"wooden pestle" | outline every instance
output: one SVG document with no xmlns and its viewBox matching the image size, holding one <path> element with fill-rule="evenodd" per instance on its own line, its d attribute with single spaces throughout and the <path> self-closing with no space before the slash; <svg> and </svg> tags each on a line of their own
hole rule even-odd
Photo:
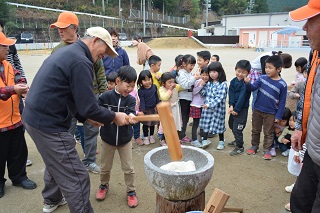
<svg viewBox="0 0 320 213">
<path fill-rule="evenodd" d="M 160 118 L 158 114 L 151 114 L 153 115 L 148 115 L 136 116 L 135 115 L 134 120 L 141 122 L 146 121 L 160 121 Z M 129 121 L 129 116 L 126 116 L 126 120 Z"/>
<path fill-rule="evenodd" d="M 158 113 L 160 118 L 160 122 L 161 122 L 165 137 L 169 152 L 172 161 L 181 161 L 181 160 L 183 156 L 182 150 L 176 127 L 172 114 L 171 106 L 169 102 L 160 102 L 157 106 Z"/>
<path fill-rule="evenodd" d="M 140 122 L 143 121 L 160 121 L 161 122 L 169 152 L 172 161 L 181 161 L 183 155 L 181 147 L 180 142 L 175 124 L 172 114 L 171 106 L 169 102 L 160 102 L 157 106 L 158 114 L 150 115 L 135 116 L 133 119 Z M 125 120 L 129 121 L 129 116 L 127 116 Z"/>
</svg>

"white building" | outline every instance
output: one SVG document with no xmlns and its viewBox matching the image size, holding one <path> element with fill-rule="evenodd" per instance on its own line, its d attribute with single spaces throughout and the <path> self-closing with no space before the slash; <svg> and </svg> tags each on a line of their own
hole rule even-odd
<svg viewBox="0 0 320 213">
<path fill-rule="evenodd" d="M 302 46 L 305 33 L 302 28 L 306 21 L 299 22 L 295 22 L 290 19 L 288 12 L 282 12 L 280 13 L 271 13 L 251 14 L 233 15 L 229 15 L 223 16 L 220 25 L 209 26 L 205 28 L 208 32 L 212 32 L 216 36 L 226 36 L 239 35 L 239 46 L 258 47 L 275 47 L 279 46 L 284 47 L 295 47 Z M 289 28 L 295 29 L 300 28 L 300 30 L 296 30 L 290 33 L 278 33 L 276 32 L 282 29 L 286 29 Z"/>
</svg>

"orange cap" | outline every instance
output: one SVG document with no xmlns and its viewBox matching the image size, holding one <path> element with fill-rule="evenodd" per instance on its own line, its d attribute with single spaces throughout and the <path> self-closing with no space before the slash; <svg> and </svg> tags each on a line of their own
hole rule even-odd
<svg viewBox="0 0 320 213">
<path fill-rule="evenodd" d="M 67 11 L 63 12 L 59 15 L 57 22 L 54 23 L 50 25 L 50 28 L 56 28 L 54 27 L 62 28 L 66 28 L 70 25 L 72 24 L 78 26 L 79 24 L 78 18 L 74 13 Z"/>
<path fill-rule="evenodd" d="M 16 39 L 10 39 L 5 36 L 4 33 L 0 32 L 0 45 L 9 46 L 10 46 L 16 43 Z"/>
<path fill-rule="evenodd" d="M 318 0 L 310 0 L 307 5 L 306 5 L 295 10 L 290 12 L 289 14 L 290 18 L 294 21 L 302 21 L 308 19 L 309 19 L 320 14 L 320 1 Z"/>
</svg>

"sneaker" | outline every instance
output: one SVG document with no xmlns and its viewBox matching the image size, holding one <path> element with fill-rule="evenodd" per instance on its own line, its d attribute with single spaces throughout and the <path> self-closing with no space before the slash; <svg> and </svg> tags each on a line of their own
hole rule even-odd
<svg viewBox="0 0 320 213">
<path fill-rule="evenodd" d="M 32 161 L 28 159 L 27 158 L 26 165 L 27 166 L 31 166 L 32 165 Z"/>
<path fill-rule="evenodd" d="M 202 148 L 204 149 L 208 147 L 211 143 L 211 141 L 209 140 L 202 140 Z"/>
<path fill-rule="evenodd" d="M 15 186 L 20 187 L 24 189 L 29 189 L 27 190 L 35 189 L 37 186 L 37 184 L 33 181 L 29 179 L 25 179 L 27 180 L 24 180 L 19 183 L 17 183 L 13 182 L 12 185 Z"/>
<path fill-rule="evenodd" d="M 86 166 L 87 170 L 95 174 L 101 173 L 100 172 L 100 167 L 95 163 L 91 163 L 87 165 Z"/>
<path fill-rule="evenodd" d="M 253 155 L 259 152 L 259 148 L 257 146 L 253 145 L 250 149 L 247 150 L 247 154 L 249 155 Z"/>
<path fill-rule="evenodd" d="M 197 140 L 195 140 L 191 142 L 191 146 L 192 145 L 198 148 L 202 148 L 202 144 Z"/>
<path fill-rule="evenodd" d="M 294 185 L 294 183 L 290 185 L 285 187 L 285 191 L 289 193 L 291 193 L 293 189 Z"/>
<path fill-rule="evenodd" d="M 163 140 L 160 140 L 160 145 L 163 146 L 167 146 L 166 142 L 163 138 Z"/>
<path fill-rule="evenodd" d="M 180 140 L 180 141 L 182 144 L 185 143 L 190 143 L 191 141 L 191 139 L 189 137 L 185 136 L 185 137 Z"/>
<path fill-rule="evenodd" d="M 96 200 L 101 201 L 105 199 L 107 193 L 109 188 L 109 187 L 108 183 L 107 185 L 102 185 L 102 183 L 99 187 L 99 189 L 96 193 Z"/>
<path fill-rule="evenodd" d="M 130 191 L 132 192 L 128 192 L 127 195 L 128 206 L 131 208 L 135 208 L 138 204 L 138 202 L 135 191 Z"/>
<path fill-rule="evenodd" d="M 218 143 L 217 150 L 223 150 L 225 148 L 224 141 L 219 141 Z"/>
<path fill-rule="evenodd" d="M 290 149 L 285 150 L 287 151 L 282 152 L 282 156 L 287 157 L 289 156 Z"/>
<path fill-rule="evenodd" d="M 290 212 L 291 212 L 290 205 L 290 203 L 288 203 L 285 205 L 285 209 Z"/>
<path fill-rule="evenodd" d="M 244 153 L 244 148 L 243 147 L 241 148 L 236 147 L 235 149 L 230 152 L 231 157 L 232 156 L 242 154 Z"/>
<path fill-rule="evenodd" d="M 276 157 L 276 153 L 275 148 L 271 148 L 270 151 L 270 153 L 272 157 Z"/>
<path fill-rule="evenodd" d="M 236 147 L 236 141 L 231 141 L 233 142 L 229 142 L 227 145 L 231 147 Z"/>
<path fill-rule="evenodd" d="M 43 212 L 48 213 L 54 212 L 58 207 L 63 205 L 67 204 L 67 200 L 66 202 L 65 198 L 62 198 L 62 199 L 59 203 L 55 204 L 44 204 L 43 208 Z"/>
<path fill-rule="evenodd" d="M 134 141 L 136 144 L 141 146 L 145 144 L 144 143 L 143 140 L 139 137 L 140 138 L 136 138 Z"/>
<path fill-rule="evenodd" d="M 144 137 L 143 140 L 144 145 L 149 145 L 150 143 L 148 135 L 147 137 Z"/>
<path fill-rule="evenodd" d="M 162 133 L 157 133 L 158 139 L 160 140 L 164 139 L 164 134 Z"/>
<path fill-rule="evenodd" d="M 154 144 L 156 142 L 154 136 L 152 134 L 149 138 L 149 140 L 150 144 Z"/>
<path fill-rule="evenodd" d="M 272 158 L 272 157 L 269 151 L 264 151 L 263 159 L 267 160 L 271 160 Z"/>
</svg>

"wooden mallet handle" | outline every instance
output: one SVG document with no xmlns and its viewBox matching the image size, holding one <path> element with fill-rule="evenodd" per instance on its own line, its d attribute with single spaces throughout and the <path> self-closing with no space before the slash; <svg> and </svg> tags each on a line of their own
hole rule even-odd
<svg viewBox="0 0 320 213">
<path fill-rule="evenodd" d="M 183 156 L 182 150 L 179 139 L 176 126 L 172 114 L 171 106 L 169 102 L 160 102 L 157 106 L 158 113 L 160 118 L 161 125 L 162 125 L 166 141 L 171 159 L 173 161 L 181 161 L 181 160 Z"/>
<path fill-rule="evenodd" d="M 150 115 L 145 115 L 139 116 L 135 116 L 133 119 L 140 122 L 145 121 L 160 121 L 160 118 L 158 114 L 154 114 Z M 125 120 L 126 119 L 128 122 L 129 120 L 129 116 L 126 116 Z"/>
</svg>

